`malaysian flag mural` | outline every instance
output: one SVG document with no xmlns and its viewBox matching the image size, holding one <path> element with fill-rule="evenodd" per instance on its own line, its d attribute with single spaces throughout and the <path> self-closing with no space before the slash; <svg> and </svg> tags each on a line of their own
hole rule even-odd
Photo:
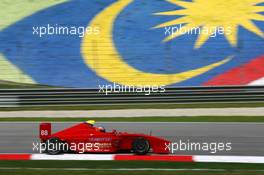
<svg viewBox="0 0 264 175">
<path fill-rule="evenodd" d="M 264 85 L 264 0 L 258 0 L 113 0 L 60 0 L 56 1 L 52 0 L 42 1 L 7 1 L 1 4 L 2 17 L 0 24 L 0 81 L 7 81 L 65 87 L 83 87 L 94 88 L 101 84 L 117 83 L 121 85 L 142 86 L 146 85 L 185 86 L 250 85 Z M 14 10 L 16 6 L 24 10 L 18 11 Z"/>
</svg>

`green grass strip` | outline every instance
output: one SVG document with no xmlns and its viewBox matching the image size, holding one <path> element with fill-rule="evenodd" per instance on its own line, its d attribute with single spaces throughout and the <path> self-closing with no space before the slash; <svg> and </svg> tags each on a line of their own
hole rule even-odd
<svg viewBox="0 0 264 175">
<path fill-rule="evenodd" d="M 148 175 L 154 174 L 155 175 L 161 174 L 176 175 L 227 175 L 258 175 L 263 174 L 262 170 L 264 170 L 263 164 L 248 164 L 214 163 L 185 163 L 163 162 L 150 162 L 132 161 L 134 162 L 126 161 L 0 161 L 0 174 L 12 174 L 25 175 L 38 174 L 42 175 L 46 174 L 53 175 L 64 174 L 62 175 L 81 174 L 111 175 L 118 174 L 125 175 L 130 174 L 137 175 L 141 174 Z M 139 168 L 143 168 L 176 169 L 185 169 L 178 171 L 167 171 L 159 170 L 151 171 L 147 170 L 145 171 L 141 171 L 135 170 Z M 100 170 L 97 169 L 117 169 L 120 168 L 136 168 L 132 171 L 128 171 Z M 81 168 L 90 168 L 94 170 L 69 170 L 68 168 L 80 169 Z M 27 169 L 25 168 L 45 168 L 43 169 Z M 206 170 L 198 171 L 194 169 L 208 169 Z M 13 169 L 11 168 L 16 168 L 21 167 L 26 169 Z M 217 169 L 221 169 L 225 171 L 216 171 Z M 51 170 L 51 168 L 56 168 L 56 170 Z M 63 170 L 63 168 L 67 168 L 68 170 Z M 5 169 L 2 167 L 9 168 L 11 169 Z"/>
</svg>

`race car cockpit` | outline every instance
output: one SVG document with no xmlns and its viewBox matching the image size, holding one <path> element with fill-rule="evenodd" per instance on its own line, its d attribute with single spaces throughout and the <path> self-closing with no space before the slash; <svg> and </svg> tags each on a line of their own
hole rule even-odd
<svg viewBox="0 0 264 175">
<path fill-rule="evenodd" d="M 105 128 L 101 126 L 97 127 L 94 126 L 95 122 L 95 120 L 89 120 L 85 122 L 91 126 L 91 127 L 95 128 L 96 131 L 101 132 L 106 132 Z"/>
</svg>

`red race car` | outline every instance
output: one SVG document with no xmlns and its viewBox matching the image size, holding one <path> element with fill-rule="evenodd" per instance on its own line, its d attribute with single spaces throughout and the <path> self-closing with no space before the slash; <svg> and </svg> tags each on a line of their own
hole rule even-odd
<svg viewBox="0 0 264 175">
<path fill-rule="evenodd" d="M 41 142 L 44 147 L 45 152 L 52 155 L 59 154 L 65 152 L 69 152 L 85 153 L 83 152 L 92 153 L 128 153 L 132 152 L 139 155 L 143 155 L 148 153 L 163 154 L 167 154 L 170 152 L 167 146 L 170 144 L 170 141 L 164 139 L 149 135 L 132 133 L 120 132 L 114 130 L 111 132 L 106 132 L 104 128 L 94 126 L 95 121 L 91 120 L 86 122 L 78 124 L 53 134 L 51 134 L 51 123 L 41 123 L 40 126 L 39 135 Z"/>
</svg>

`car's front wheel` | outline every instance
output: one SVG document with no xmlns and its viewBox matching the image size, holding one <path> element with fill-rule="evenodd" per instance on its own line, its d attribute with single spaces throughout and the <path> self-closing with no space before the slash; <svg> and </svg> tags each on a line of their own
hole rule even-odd
<svg viewBox="0 0 264 175">
<path fill-rule="evenodd" d="M 138 138 L 134 139 L 134 140 L 132 144 L 132 149 L 134 153 L 140 155 L 144 155 L 148 153 L 150 149 L 150 145 L 149 141 L 144 138 Z"/>
<path fill-rule="evenodd" d="M 64 143 L 58 138 L 51 138 L 47 140 L 46 143 L 46 151 L 48 154 L 55 155 L 59 154 L 63 152 L 62 147 Z"/>
</svg>

